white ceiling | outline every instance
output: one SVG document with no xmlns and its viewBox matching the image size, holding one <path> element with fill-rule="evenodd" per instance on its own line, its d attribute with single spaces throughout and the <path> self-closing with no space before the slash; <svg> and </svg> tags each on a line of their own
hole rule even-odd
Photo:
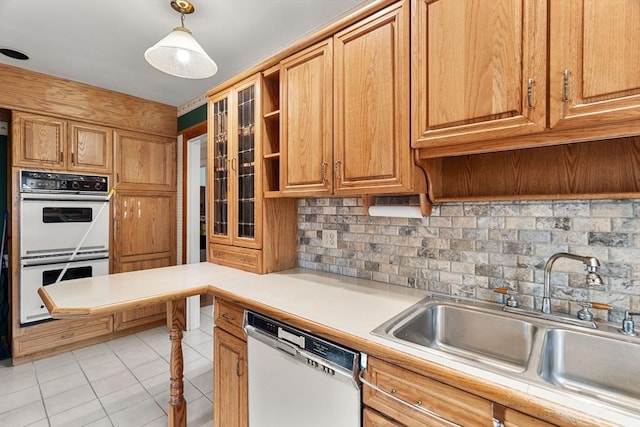
<svg viewBox="0 0 640 427">
<path fill-rule="evenodd" d="M 0 47 L 8 47 L 24 52 L 31 58 L 26 62 L 0 55 L 0 62 L 176 106 L 180 106 L 204 94 L 208 90 L 267 58 L 306 34 L 320 27 L 364 0 L 193 0 L 195 13 L 185 16 L 185 26 L 219 66 L 218 74 L 210 78 L 199 80 L 182 79 L 164 74 L 147 64 L 143 57 L 145 50 L 180 25 L 180 14 L 170 7 L 170 0 L 0 0 Z"/>
</svg>

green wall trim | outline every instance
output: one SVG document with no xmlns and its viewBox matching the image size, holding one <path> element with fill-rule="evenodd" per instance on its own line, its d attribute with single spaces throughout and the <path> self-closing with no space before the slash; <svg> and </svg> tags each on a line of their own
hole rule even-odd
<svg viewBox="0 0 640 427">
<path fill-rule="evenodd" d="M 8 146 L 7 142 L 8 140 L 7 136 L 0 135 L 0 176 L 1 180 L 0 189 L 0 237 L 1 239 L 2 216 L 4 212 L 7 208 L 7 191 L 8 173 L 7 166 Z"/>
<path fill-rule="evenodd" d="M 207 120 L 207 104 L 205 103 L 199 107 L 179 117 L 178 118 L 178 131 L 179 133 L 183 130 L 205 121 Z"/>
</svg>

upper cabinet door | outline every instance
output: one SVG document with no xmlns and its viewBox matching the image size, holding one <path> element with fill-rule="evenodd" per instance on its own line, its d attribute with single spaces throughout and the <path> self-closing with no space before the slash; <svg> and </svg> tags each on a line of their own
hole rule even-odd
<svg viewBox="0 0 640 427">
<path fill-rule="evenodd" d="M 412 0 L 414 8 L 412 19 L 412 114 L 414 146 L 430 148 L 544 131 L 546 123 L 546 73 L 547 21 L 545 0 L 428 0 Z"/>
<path fill-rule="evenodd" d="M 256 77 L 236 87 L 233 91 L 235 114 L 232 116 L 235 140 L 232 145 L 233 149 L 231 161 L 232 176 L 234 181 L 233 186 L 233 193 L 235 197 L 235 221 L 233 233 L 234 244 L 245 247 L 257 248 L 261 246 L 262 233 L 260 228 L 262 223 L 262 188 L 260 179 L 261 173 L 261 151 L 257 141 L 261 141 L 260 110 L 259 105 L 260 93 L 260 86 Z"/>
<path fill-rule="evenodd" d="M 640 56 L 640 0 L 550 0 L 550 126 L 558 128 L 592 126 L 601 123 L 634 120 L 640 132 Z"/>
<path fill-rule="evenodd" d="M 411 188 L 413 164 L 411 155 L 409 129 L 409 7 L 402 1 L 337 34 L 334 38 L 334 194 L 359 194 L 371 192 L 401 192 Z"/>
<path fill-rule="evenodd" d="M 302 51 L 282 61 L 281 70 L 281 176 L 284 177 L 283 192 L 292 195 L 330 195 L 332 190 L 332 134 L 333 130 L 332 117 L 333 75 L 332 40 L 329 39 Z"/>
<path fill-rule="evenodd" d="M 176 143 L 175 139 L 127 131 L 116 131 L 115 135 L 116 143 L 116 183 L 119 188 L 176 191 Z"/>
<path fill-rule="evenodd" d="M 70 123 L 69 127 L 70 139 L 70 147 L 71 155 L 68 166 L 69 170 L 86 172 L 91 173 L 101 173 L 110 174 L 112 170 L 112 155 L 113 147 L 112 138 L 113 130 L 109 128 L 101 126 L 78 123 Z"/>
<path fill-rule="evenodd" d="M 226 92 L 224 95 L 213 98 L 209 101 L 208 116 L 208 151 L 209 165 L 208 178 L 211 184 L 209 188 L 210 193 L 209 232 L 209 240 L 221 243 L 231 243 L 231 238 L 229 226 L 232 221 L 229 202 L 230 196 L 230 141 L 229 96 Z"/>
<path fill-rule="evenodd" d="M 57 170 L 66 170 L 66 160 L 67 122 L 63 120 L 39 115 L 18 112 L 14 112 L 12 130 L 13 162 L 14 166 L 19 166 Z"/>
</svg>

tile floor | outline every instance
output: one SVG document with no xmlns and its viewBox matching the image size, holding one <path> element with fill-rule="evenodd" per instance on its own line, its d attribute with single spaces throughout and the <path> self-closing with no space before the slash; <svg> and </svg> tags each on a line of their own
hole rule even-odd
<svg viewBox="0 0 640 427">
<path fill-rule="evenodd" d="M 8 359 L 0 361 L 0 426 L 7 427 L 31 426 L 35 427 L 48 426 L 118 426 L 126 427 L 167 425 L 167 403 L 169 399 L 169 371 L 170 343 L 167 327 L 160 327 L 133 335 L 13 367 Z M 184 394 L 188 404 L 187 416 L 188 426 L 212 426 L 213 368 L 212 306 L 201 307 L 201 323 L 199 329 L 183 332 Z"/>
</svg>

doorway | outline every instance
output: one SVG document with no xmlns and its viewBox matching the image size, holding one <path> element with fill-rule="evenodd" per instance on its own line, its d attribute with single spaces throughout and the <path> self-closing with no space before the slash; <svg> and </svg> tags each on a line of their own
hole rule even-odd
<svg viewBox="0 0 640 427">
<path fill-rule="evenodd" d="M 206 235 L 207 202 L 206 204 L 207 192 L 206 166 L 207 162 L 207 135 L 205 134 L 189 139 L 186 143 L 186 154 L 187 154 L 185 175 L 186 179 L 186 233 L 185 237 L 186 253 L 185 262 L 189 264 L 206 261 L 207 240 Z M 195 296 L 187 299 L 187 330 L 199 327 L 200 311 L 200 296 Z"/>
</svg>

